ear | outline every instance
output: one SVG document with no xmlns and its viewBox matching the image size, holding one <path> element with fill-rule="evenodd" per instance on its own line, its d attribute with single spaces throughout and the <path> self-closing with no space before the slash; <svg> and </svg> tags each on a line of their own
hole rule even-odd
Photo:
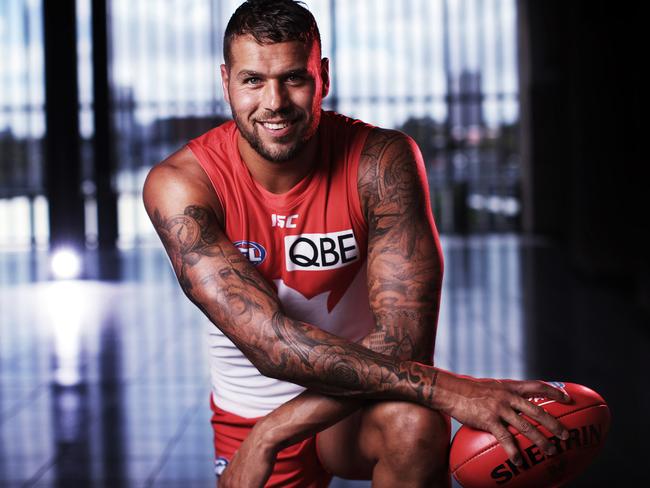
<svg viewBox="0 0 650 488">
<path fill-rule="evenodd" d="M 226 102 L 230 105 L 229 89 L 229 70 L 225 64 L 221 64 L 220 67 L 222 82 L 222 86 L 224 98 Z"/>
<path fill-rule="evenodd" d="M 322 58 L 321 63 L 321 68 L 322 90 L 322 97 L 325 98 L 329 92 L 330 84 L 329 66 L 329 62 L 328 58 Z"/>
</svg>

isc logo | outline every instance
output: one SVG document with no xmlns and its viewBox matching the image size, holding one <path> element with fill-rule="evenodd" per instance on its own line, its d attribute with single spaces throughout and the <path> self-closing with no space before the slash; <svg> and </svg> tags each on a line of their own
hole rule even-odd
<svg viewBox="0 0 650 488">
<path fill-rule="evenodd" d="M 343 267 L 348 265 L 359 258 L 357 245 L 353 230 L 348 230 L 324 234 L 304 234 L 284 237 L 286 270 L 291 271 L 301 270 L 306 271 L 321 271 Z"/>
<path fill-rule="evenodd" d="M 272 217 L 272 227 L 289 228 L 296 228 L 294 221 L 298 219 L 299 215 L 300 214 L 296 214 L 287 216 L 283 215 L 279 215 L 274 213 L 271 217 Z"/>
<path fill-rule="evenodd" d="M 236 248 L 254 265 L 257 266 L 261 264 L 265 260 L 267 252 L 265 248 L 261 244 L 251 241 L 241 240 L 233 243 Z"/>
</svg>

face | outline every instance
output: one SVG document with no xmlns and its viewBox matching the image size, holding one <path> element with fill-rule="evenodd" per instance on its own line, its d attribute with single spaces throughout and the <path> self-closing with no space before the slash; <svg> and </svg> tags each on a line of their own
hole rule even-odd
<svg viewBox="0 0 650 488">
<path fill-rule="evenodd" d="M 320 119 L 321 103 L 329 88 L 328 65 L 327 59 L 320 60 L 320 52 L 316 42 L 312 47 L 296 41 L 260 45 L 252 36 L 237 36 L 231 44 L 231 65 L 221 65 L 222 82 L 226 101 L 230 104 L 233 117 L 242 136 L 257 153 L 267 160 L 273 162 L 287 161 L 295 157 L 317 130 Z"/>
</svg>

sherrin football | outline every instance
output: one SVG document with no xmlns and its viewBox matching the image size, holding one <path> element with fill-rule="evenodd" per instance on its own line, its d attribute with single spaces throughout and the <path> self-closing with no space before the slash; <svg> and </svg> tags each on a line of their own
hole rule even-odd
<svg viewBox="0 0 650 488">
<path fill-rule="evenodd" d="M 544 398 L 533 398 L 529 400 L 545 409 L 548 413 L 558 419 L 570 432 L 568 440 L 561 440 L 535 421 L 526 416 L 557 448 L 558 454 L 548 457 L 527 438 L 513 428 L 509 427 L 521 451 L 523 463 L 520 467 L 511 462 L 505 451 L 492 434 L 463 426 L 457 432 L 452 442 L 450 457 L 450 467 L 453 475 L 464 488 L 475 488 L 496 487 L 513 488 L 558 487 L 579 475 L 591 463 L 603 446 L 610 426 L 610 413 L 607 404 L 599 394 L 584 386 L 571 383 L 550 382 L 548 383 L 565 391 L 573 399 L 569 405 Z"/>
</svg>

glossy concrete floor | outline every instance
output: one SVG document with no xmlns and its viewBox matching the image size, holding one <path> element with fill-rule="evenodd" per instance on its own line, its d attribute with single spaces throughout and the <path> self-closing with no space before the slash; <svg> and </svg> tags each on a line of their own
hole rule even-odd
<svg viewBox="0 0 650 488">
<path fill-rule="evenodd" d="M 109 259 L 88 253 L 89 276 L 112 276 L 112 280 L 48 281 L 46 256 L 42 253 L 0 252 L 0 486 L 113 487 L 165 486 L 170 487 L 213 486 L 208 399 L 209 391 L 203 336 L 211 326 L 180 292 L 165 257 L 158 248 L 125 251 Z M 580 279 L 571 272 L 563 255 L 547 244 L 511 236 L 485 236 L 466 239 L 443 237 L 446 271 L 436 353 L 437 365 L 460 373 L 481 376 L 562 380 L 585 384 L 600 392 L 612 406 L 613 426 L 603 454 L 573 486 L 639 486 L 646 456 L 645 440 L 650 438 L 648 363 L 650 356 L 650 323 L 621 291 Z M 334 480 L 332 487 L 368 487 L 371 483 Z"/>
</svg>

